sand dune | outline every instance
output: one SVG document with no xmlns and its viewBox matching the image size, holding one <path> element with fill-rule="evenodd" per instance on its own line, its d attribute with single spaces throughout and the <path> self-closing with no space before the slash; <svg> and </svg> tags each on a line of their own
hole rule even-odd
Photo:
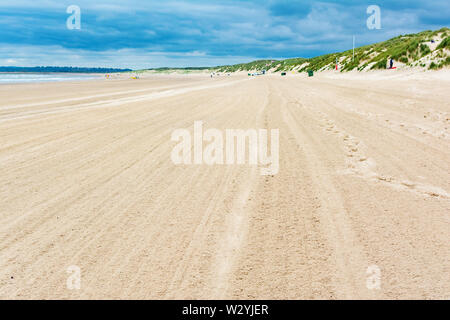
<svg viewBox="0 0 450 320">
<path fill-rule="evenodd" d="M 0 298 L 53 299 L 227 299 L 450 299 L 450 289 L 450 84 L 448 76 L 441 78 L 415 75 L 406 79 L 378 76 L 366 79 L 320 74 L 315 78 L 269 76 L 253 78 L 238 75 L 211 79 L 207 76 L 160 76 L 136 81 L 124 80 L 12 85 L 0 85 Z M 276 176 L 261 176 L 257 167 L 248 165 L 174 165 L 170 158 L 172 148 L 171 133 L 178 128 L 192 128 L 195 121 L 203 121 L 206 127 L 220 129 L 280 129 L 280 170 Z M 79 290 L 68 290 L 69 266 L 80 266 L 81 286 Z M 379 289 L 368 286 L 373 265 L 379 268 Z"/>
</svg>

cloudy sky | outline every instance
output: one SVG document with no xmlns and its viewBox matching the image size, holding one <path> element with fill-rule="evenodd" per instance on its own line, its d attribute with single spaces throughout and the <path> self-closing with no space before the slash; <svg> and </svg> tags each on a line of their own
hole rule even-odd
<svg viewBox="0 0 450 320">
<path fill-rule="evenodd" d="M 448 0 L 400 0 L 396 1 L 374 0 L 363 1 L 355 0 L 327 1 L 293 0 L 228 0 L 224 1 L 206 0 L 68 0 L 0 0 L 0 65 L 21 66 L 49 65 L 56 66 L 116 67 L 145 68 L 167 66 L 210 66 L 246 62 L 263 58 L 309 57 L 352 48 L 352 35 L 356 36 L 357 46 L 378 42 L 399 35 L 450 26 L 450 5 Z M 366 21 L 369 16 L 366 11 L 369 5 L 378 5 L 381 9 L 381 30 L 371 30 L 367 28 Z M 81 30 L 69 30 L 65 23 L 70 15 L 65 10 L 71 5 L 78 5 L 81 11 Z"/>
</svg>

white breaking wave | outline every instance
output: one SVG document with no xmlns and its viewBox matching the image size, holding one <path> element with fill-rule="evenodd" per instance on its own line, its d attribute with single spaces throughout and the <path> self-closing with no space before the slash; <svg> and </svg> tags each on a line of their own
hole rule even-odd
<svg viewBox="0 0 450 320">
<path fill-rule="evenodd" d="M 87 80 L 97 79 L 101 77 L 101 75 L 72 74 L 63 73 L 0 73 L 0 83 L 15 83 L 50 82 L 68 81 Z"/>
</svg>

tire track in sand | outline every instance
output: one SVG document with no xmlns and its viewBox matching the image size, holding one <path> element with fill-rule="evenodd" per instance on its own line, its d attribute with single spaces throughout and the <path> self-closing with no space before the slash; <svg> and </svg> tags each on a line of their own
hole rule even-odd
<svg viewBox="0 0 450 320">
<path fill-rule="evenodd" d="M 304 149 L 305 153 L 309 159 L 311 175 L 313 179 L 315 189 L 321 204 L 319 210 L 321 217 L 321 223 L 324 227 L 324 233 L 328 239 L 329 244 L 333 251 L 338 274 L 336 274 L 333 280 L 338 298 L 349 299 L 355 298 L 362 299 L 367 299 L 376 297 L 376 293 L 366 289 L 366 272 L 367 268 L 370 264 L 361 246 L 352 229 L 348 216 L 338 192 L 334 186 L 333 181 L 329 178 L 331 175 L 322 164 L 320 153 L 320 143 L 316 138 L 309 134 L 306 128 L 302 124 L 301 120 L 296 113 L 291 110 L 285 100 L 284 100 L 281 106 L 282 117 L 291 133 L 295 138 L 298 144 Z"/>
<path fill-rule="evenodd" d="M 416 193 L 422 196 L 449 199 L 450 195 L 447 191 L 440 187 L 409 180 L 402 180 L 395 177 L 383 174 L 379 172 L 375 159 L 369 157 L 365 151 L 367 148 L 362 140 L 352 135 L 338 126 L 330 116 L 321 111 L 306 105 L 297 100 L 296 104 L 300 106 L 305 110 L 309 112 L 312 116 L 317 117 L 322 124 L 320 125 L 327 134 L 336 136 L 341 139 L 345 149 L 345 154 L 347 161 L 348 168 L 342 171 L 342 174 L 352 174 L 374 182 L 383 183 L 389 187 L 399 190 Z"/>
</svg>

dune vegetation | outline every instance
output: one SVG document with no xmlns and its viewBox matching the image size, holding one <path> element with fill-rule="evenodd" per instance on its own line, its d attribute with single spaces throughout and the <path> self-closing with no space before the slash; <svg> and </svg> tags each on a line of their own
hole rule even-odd
<svg viewBox="0 0 450 320">
<path fill-rule="evenodd" d="M 385 69 L 388 65 L 390 59 L 393 58 L 397 65 L 409 67 L 417 67 L 429 69 L 439 69 L 450 65 L 450 28 L 443 28 L 435 31 L 425 31 L 415 34 L 401 35 L 386 41 L 370 45 L 363 46 L 355 49 L 355 54 L 353 58 L 353 50 L 349 50 L 342 52 L 328 54 L 312 58 L 294 58 L 283 60 L 260 60 L 248 63 L 226 66 L 221 66 L 214 69 L 220 72 L 232 72 L 262 70 L 269 70 L 273 72 L 290 71 L 304 72 L 310 70 L 316 71 L 333 70 L 338 60 L 339 69 L 343 72 L 352 70 L 365 71 L 377 69 Z"/>
</svg>

